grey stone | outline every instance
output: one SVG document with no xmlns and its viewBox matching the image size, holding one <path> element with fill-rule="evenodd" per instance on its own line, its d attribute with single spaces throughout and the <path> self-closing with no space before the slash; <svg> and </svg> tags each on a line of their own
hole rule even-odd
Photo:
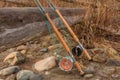
<svg viewBox="0 0 120 80">
<path fill-rule="evenodd" d="M 0 75 L 3 75 L 4 76 L 13 74 L 19 71 L 21 69 L 17 66 L 11 66 L 13 67 L 9 67 L 4 69 L 0 71 Z"/>
<path fill-rule="evenodd" d="M 34 75 L 33 71 L 27 70 L 21 70 L 21 71 L 17 73 L 17 78 L 16 76 L 17 80 L 29 80 L 30 78 L 30 76 Z"/>
<path fill-rule="evenodd" d="M 112 59 L 107 59 L 106 65 L 111 66 L 120 66 L 120 61 Z"/>
<path fill-rule="evenodd" d="M 13 74 L 9 76 L 4 80 L 15 80 L 16 78 L 15 74 Z"/>
<path fill-rule="evenodd" d="M 30 76 L 30 79 L 28 80 L 42 80 L 44 78 L 40 75 L 35 74 L 35 75 Z"/>
</svg>

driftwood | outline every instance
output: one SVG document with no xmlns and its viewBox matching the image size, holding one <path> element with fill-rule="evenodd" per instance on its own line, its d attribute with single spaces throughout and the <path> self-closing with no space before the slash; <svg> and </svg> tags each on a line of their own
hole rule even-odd
<svg viewBox="0 0 120 80">
<path fill-rule="evenodd" d="M 48 32 L 47 28 L 43 19 L 42 18 L 42 17 L 38 9 L 36 8 L 1 8 L 0 11 L 0 51 L 5 49 L 6 48 L 12 47 L 25 42 L 32 39 L 33 38 L 37 36 L 38 37 L 40 37 L 46 34 L 49 34 L 46 32 Z M 85 11 L 84 9 L 60 9 L 60 10 L 67 21 L 70 25 L 73 25 L 80 21 L 84 17 Z M 48 8 L 47 7 L 46 11 L 49 12 L 51 17 L 56 25 L 56 26 L 60 26 L 59 22 L 53 11 Z"/>
</svg>

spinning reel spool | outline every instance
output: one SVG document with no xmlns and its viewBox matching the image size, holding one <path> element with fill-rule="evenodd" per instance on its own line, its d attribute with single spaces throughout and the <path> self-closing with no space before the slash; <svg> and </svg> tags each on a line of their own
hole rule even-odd
<svg viewBox="0 0 120 80">
<path fill-rule="evenodd" d="M 82 47 L 78 45 L 79 46 L 75 46 L 72 50 L 72 54 L 76 57 L 77 57 L 81 56 L 83 51 Z"/>
<path fill-rule="evenodd" d="M 73 61 L 71 57 L 67 56 L 68 57 L 64 57 L 60 59 L 59 64 L 60 69 L 64 71 L 71 71 L 73 67 Z"/>
</svg>

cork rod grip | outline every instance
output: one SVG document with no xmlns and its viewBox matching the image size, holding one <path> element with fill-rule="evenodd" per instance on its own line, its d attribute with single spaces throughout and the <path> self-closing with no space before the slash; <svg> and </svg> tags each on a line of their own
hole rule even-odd
<svg viewBox="0 0 120 80">
<path fill-rule="evenodd" d="M 80 73 L 80 75 L 83 75 L 84 73 L 81 68 L 78 62 L 76 61 L 74 64 L 76 68 L 77 68 Z"/>
</svg>

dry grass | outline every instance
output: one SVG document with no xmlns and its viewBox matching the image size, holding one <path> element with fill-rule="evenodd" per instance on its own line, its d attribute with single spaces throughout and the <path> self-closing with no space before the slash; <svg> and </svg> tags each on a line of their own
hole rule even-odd
<svg viewBox="0 0 120 80">
<path fill-rule="evenodd" d="M 87 10 L 85 17 L 83 21 L 77 24 L 76 24 L 74 29 L 75 31 L 78 35 L 81 41 L 86 47 L 90 48 L 94 46 L 94 42 L 99 41 L 97 40 L 99 35 L 99 39 L 101 37 L 101 41 L 105 41 L 102 38 L 104 34 L 105 32 L 103 30 L 99 29 L 100 27 L 105 28 L 111 28 L 111 26 L 114 27 L 116 27 L 117 30 L 120 26 L 119 21 L 120 23 L 119 17 L 120 19 L 120 15 L 119 13 L 120 11 L 118 10 L 119 6 L 119 3 L 117 1 L 113 0 L 88 0 L 86 0 L 90 2 L 90 4 L 86 6 L 83 7 Z M 100 36 L 101 34 L 102 36 Z"/>
</svg>

